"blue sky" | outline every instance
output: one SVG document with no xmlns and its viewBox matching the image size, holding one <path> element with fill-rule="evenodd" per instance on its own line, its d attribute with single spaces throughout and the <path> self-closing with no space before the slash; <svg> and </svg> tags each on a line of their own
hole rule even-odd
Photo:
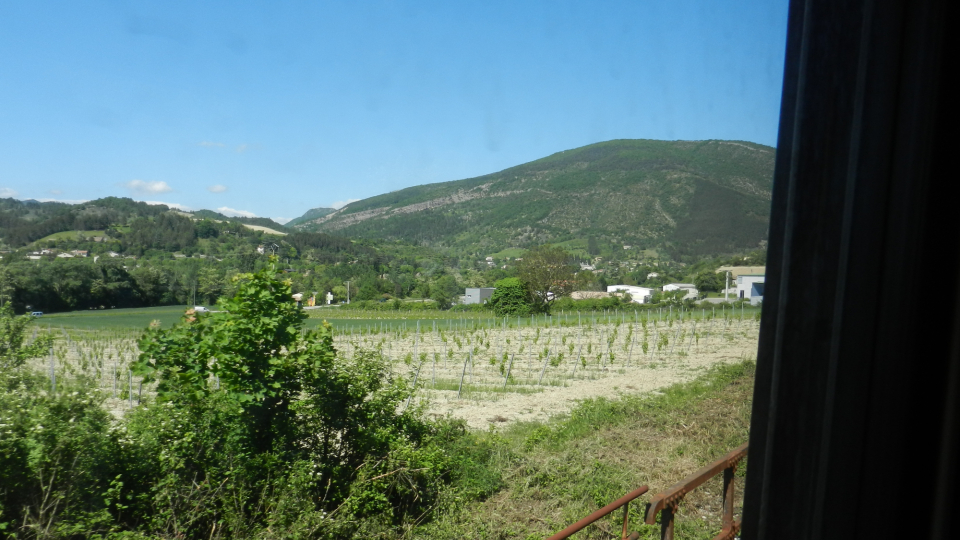
<svg viewBox="0 0 960 540">
<path fill-rule="evenodd" d="M 110 195 L 289 220 L 314 207 L 335 205 L 414 185 L 473 177 L 591 143 L 614 139 L 735 139 L 775 145 L 781 90 L 787 1 L 548 2 L 487 0 L 474 2 L 134 2 L 0 2 L 0 197 L 82 201 Z"/>
</svg>

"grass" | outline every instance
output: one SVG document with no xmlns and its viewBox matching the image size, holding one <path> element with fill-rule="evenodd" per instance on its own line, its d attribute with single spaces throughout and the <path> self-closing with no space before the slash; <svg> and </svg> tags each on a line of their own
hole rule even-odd
<svg viewBox="0 0 960 540">
<path fill-rule="evenodd" d="M 520 423 L 502 431 L 477 434 L 471 444 L 474 448 L 486 450 L 486 466 L 459 480 L 465 486 L 494 482 L 499 485 L 483 501 L 465 502 L 453 495 L 435 521 L 410 530 L 409 537 L 438 539 L 460 537 L 489 539 L 546 537 L 645 483 L 651 490 L 630 507 L 631 530 L 638 530 L 643 538 L 659 538 L 659 525 L 642 525 L 644 505 L 656 493 L 673 484 L 747 440 L 754 375 L 753 362 L 715 367 L 693 382 L 672 386 L 653 396 L 627 396 L 619 400 L 598 399 L 585 401 L 567 417 L 544 423 Z M 677 514 L 677 538 L 711 538 L 720 530 L 721 481 L 718 476 L 688 495 Z M 622 513 L 617 512 L 578 534 L 576 538 L 607 538 L 618 536 Z M 738 491 L 742 493 L 746 462 L 738 470 Z"/>
<path fill-rule="evenodd" d="M 78 235 L 86 238 L 90 238 L 98 236 L 105 236 L 106 234 L 104 230 L 86 230 L 82 231 L 65 231 L 52 234 L 38 240 L 34 242 L 35 245 L 46 241 L 67 240 L 77 239 Z"/>
<path fill-rule="evenodd" d="M 168 328 L 179 321 L 188 306 L 163 306 L 161 307 L 94 310 L 47 314 L 37 319 L 38 326 L 77 328 L 86 330 L 129 329 L 144 329 L 154 320 L 160 320 L 162 326 Z"/>
<path fill-rule="evenodd" d="M 514 258 L 521 257 L 527 250 L 520 248 L 511 247 L 489 255 L 495 259 Z"/>
</svg>

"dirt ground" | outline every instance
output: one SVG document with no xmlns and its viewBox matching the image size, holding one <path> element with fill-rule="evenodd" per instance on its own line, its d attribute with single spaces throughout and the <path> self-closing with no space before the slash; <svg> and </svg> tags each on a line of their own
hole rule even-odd
<svg viewBox="0 0 960 540">
<path fill-rule="evenodd" d="M 423 390 L 423 398 L 427 405 L 428 414 L 439 416 L 448 415 L 466 420 L 470 427 L 478 429 L 494 429 L 520 421 L 542 421 L 554 416 L 567 413 L 581 401 L 590 398 L 616 398 L 625 393 L 651 393 L 674 384 L 691 380 L 713 365 L 720 363 L 733 363 L 756 358 L 758 333 L 756 324 L 740 332 L 732 333 L 715 345 L 690 349 L 685 356 L 672 355 L 649 361 L 642 358 L 631 367 L 615 366 L 593 370 L 587 378 L 567 378 L 562 380 L 563 386 L 524 387 L 536 390 L 529 392 L 512 392 L 482 395 L 478 398 L 457 399 L 456 390 Z"/>
</svg>

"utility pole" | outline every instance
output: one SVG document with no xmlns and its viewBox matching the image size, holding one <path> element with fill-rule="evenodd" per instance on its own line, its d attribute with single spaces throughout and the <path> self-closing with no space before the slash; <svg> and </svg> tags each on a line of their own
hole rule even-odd
<svg viewBox="0 0 960 540">
<path fill-rule="evenodd" d="M 350 302 L 349 295 L 350 297 L 350 290 L 349 285 L 350 287 L 350 281 L 346 281 L 347 291 L 347 302 L 345 303 L 349 304 Z"/>
<path fill-rule="evenodd" d="M 724 300 L 726 303 L 728 299 L 728 295 L 730 280 L 730 271 L 725 271 L 726 277 L 726 284 L 725 289 Z"/>
</svg>

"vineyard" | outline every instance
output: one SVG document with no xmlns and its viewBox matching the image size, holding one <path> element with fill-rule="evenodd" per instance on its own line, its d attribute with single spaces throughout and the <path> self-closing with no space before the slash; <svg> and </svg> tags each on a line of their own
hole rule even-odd
<svg viewBox="0 0 960 540">
<path fill-rule="evenodd" d="M 695 377 L 699 372 L 718 362 L 731 363 L 755 357 L 759 326 L 759 311 L 652 311 L 531 318 L 527 319 L 411 321 L 398 327 L 372 324 L 335 335 L 336 348 L 348 355 L 359 349 L 377 350 L 392 362 L 398 375 L 409 377 L 419 389 L 416 400 L 426 406 L 430 414 L 463 417 L 472 427 L 485 428 L 492 424 L 521 420 L 539 420 L 568 411 L 578 400 L 590 397 L 615 397 L 619 392 L 652 390 Z"/>
<path fill-rule="evenodd" d="M 419 389 L 409 406 L 424 406 L 431 415 L 463 417 L 474 428 L 521 420 L 540 420 L 570 410 L 578 400 L 591 397 L 615 397 L 618 393 L 651 391 L 689 379 L 713 364 L 734 362 L 755 357 L 759 325 L 759 311 L 737 310 L 652 310 L 496 319 L 471 317 L 424 320 L 368 320 L 335 327 L 335 347 L 348 358 L 360 349 L 377 351 L 392 363 L 396 377 L 406 377 Z M 136 343 L 139 331 L 124 329 L 45 328 L 57 338 L 49 355 L 32 363 L 49 375 L 52 390 L 70 379 L 86 379 L 107 394 L 107 406 L 118 416 L 153 393 L 129 368 L 139 353 Z"/>
</svg>

